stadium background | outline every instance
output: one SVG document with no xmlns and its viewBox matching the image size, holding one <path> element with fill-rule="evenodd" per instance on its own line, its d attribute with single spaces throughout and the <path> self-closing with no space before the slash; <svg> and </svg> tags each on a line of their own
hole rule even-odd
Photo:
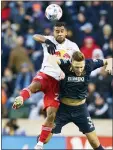
<svg viewBox="0 0 113 150">
<path fill-rule="evenodd" d="M 14 100 L 14 97 L 18 95 L 20 90 L 31 82 L 32 78 L 35 74 L 40 69 L 43 58 L 43 53 L 41 45 L 37 43 L 32 39 L 32 35 L 37 33 L 41 34 L 48 35 L 52 34 L 52 30 L 53 24 L 45 18 L 44 12 L 47 6 L 52 2 L 48 1 L 41 2 L 37 1 L 29 1 L 3 2 L 2 0 L 1 5 L 2 9 L 1 10 L 1 56 L 2 62 L 1 66 L 2 86 L 1 90 L 2 94 L 1 98 L 2 110 L 2 149 L 32 149 L 36 142 L 36 135 L 39 134 L 41 126 L 45 117 L 45 114 L 42 110 L 43 102 L 42 104 L 43 95 L 42 93 L 34 94 L 29 100 L 25 102 L 24 106 L 20 109 L 16 111 L 12 110 L 12 104 Z M 68 38 L 73 41 L 77 43 L 81 50 L 84 54 L 86 58 L 108 58 L 113 56 L 113 10 L 113 2 L 107 2 L 98 1 L 92 2 L 88 1 L 82 2 L 62 1 L 57 2 L 53 2 L 59 4 L 63 10 L 63 16 L 61 20 L 62 21 L 66 22 L 68 29 Z M 113 96 L 113 81 L 112 76 L 105 73 L 103 69 L 99 69 L 99 70 L 92 73 L 91 77 L 91 81 L 88 86 L 89 93 L 87 100 L 88 108 L 93 119 L 96 127 L 97 133 L 102 143 L 108 150 L 112 145 L 112 123 L 113 115 L 112 110 L 113 104 L 112 100 Z M 84 137 L 72 123 L 63 128 L 63 136 L 55 136 L 44 148 L 53 149 L 53 148 L 60 149 L 75 149 L 91 148 Z"/>
</svg>

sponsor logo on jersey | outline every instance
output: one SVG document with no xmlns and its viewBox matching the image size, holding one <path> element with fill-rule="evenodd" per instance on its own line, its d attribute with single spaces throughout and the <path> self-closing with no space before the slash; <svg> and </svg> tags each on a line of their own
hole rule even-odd
<svg viewBox="0 0 113 150">
<path fill-rule="evenodd" d="M 68 82 L 84 82 L 84 77 L 68 77 Z"/>
<path fill-rule="evenodd" d="M 59 50 L 55 52 L 55 54 L 56 56 L 61 58 L 64 59 L 70 59 L 70 56 L 67 52 L 66 54 L 66 50 Z"/>
</svg>

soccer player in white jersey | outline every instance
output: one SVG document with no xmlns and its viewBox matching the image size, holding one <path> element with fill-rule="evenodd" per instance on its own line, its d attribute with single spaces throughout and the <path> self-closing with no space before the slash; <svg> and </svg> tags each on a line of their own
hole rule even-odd
<svg viewBox="0 0 113 150">
<path fill-rule="evenodd" d="M 72 42 L 66 38 L 67 32 L 65 25 L 65 23 L 61 22 L 57 22 L 54 27 L 53 32 L 53 36 L 45 36 L 37 34 L 33 36 L 34 40 L 38 41 L 38 42 L 42 43 L 43 48 L 44 52 L 44 58 L 43 62 L 42 67 L 39 73 L 37 73 L 32 82 L 29 86 L 25 88 L 20 92 L 20 96 L 16 97 L 13 107 L 14 109 L 18 109 L 23 103 L 25 100 L 29 98 L 31 94 L 40 91 L 44 92 L 45 96 L 44 97 L 44 109 L 46 110 L 47 116 L 47 117 L 43 125 L 42 126 L 42 130 L 36 146 L 35 149 L 41 149 L 43 148 L 43 144 L 46 140 L 52 129 L 54 125 L 54 121 L 59 105 L 60 104 L 58 99 L 59 93 L 59 80 L 63 79 L 65 76 L 61 69 L 56 69 L 50 64 L 48 60 L 48 57 L 51 53 L 52 55 L 54 54 L 63 59 L 71 59 L 73 52 L 78 51 L 80 50 L 76 44 L 77 43 Z"/>
</svg>

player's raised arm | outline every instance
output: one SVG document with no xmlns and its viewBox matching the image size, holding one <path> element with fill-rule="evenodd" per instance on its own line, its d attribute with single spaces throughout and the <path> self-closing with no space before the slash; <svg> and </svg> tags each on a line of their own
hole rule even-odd
<svg viewBox="0 0 113 150">
<path fill-rule="evenodd" d="M 46 43 L 47 37 L 46 39 L 43 35 L 39 34 L 35 34 L 34 36 L 33 34 L 33 39 L 37 41 L 38 42 L 42 43 Z"/>
<path fill-rule="evenodd" d="M 35 34 L 34 36 L 33 34 L 33 39 L 40 43 L 45 43 L 47 46 L 48 53 L 53 54 L 51 55 L 55 54 L 56 45 L 50 40 L 48 39 L 44 36 L 39 34 Z"/>
<path fill-rule="evenodd" d="M 89 61 L 89 68 L 90 66 L 92 71 L 96 69 L 104 66 L 105 67 L 105 71 L 106 71 L 111 74 L 113 67 L 112 69 L 113 63 L 113 59 L 111 58 L 107 58 L 109 59 L 97 59 L 95 60 L 91 59 L 87 60 Z"/>
</svg>

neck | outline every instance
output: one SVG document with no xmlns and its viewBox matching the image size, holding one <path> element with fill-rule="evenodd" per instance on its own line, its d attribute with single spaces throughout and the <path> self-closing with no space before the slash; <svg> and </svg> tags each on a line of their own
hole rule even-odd
<svg viewBox="0 0 113 150">
<path fill-rule="evenodd" d="M 59 44 L 63 44 L 65 42 L 65 38 L 64 41 L 60 42 L 56 40 Z"/>
</svg>

